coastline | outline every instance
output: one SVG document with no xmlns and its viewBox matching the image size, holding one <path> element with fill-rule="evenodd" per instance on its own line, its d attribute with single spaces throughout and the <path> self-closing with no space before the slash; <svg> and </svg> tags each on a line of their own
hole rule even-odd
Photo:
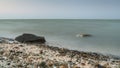
<svg viewBox="0 0 120 68">
<path fill-rule="evenodd" d="M 120 38 L 119 37 L 120 33 L 119 28 L 120 21 L 118 20 L 99 20 L 85 20 L 87 19 L 81 20 L 82 19 L 74 20 L 66 20 L 62 19 L 54 20 L 55 19 L 51 20 L 46 19 L 42 20 L 41 19 L 35 20 L 29 19 L 23 20 L 25 19 L 16 20 L 12 19 L 14 20 L 0 20 L 1 24 L 0 28 L 1 28 L 0 34 L 1 33 L 0 37 L 14 38 L 20 34 L 27 32 L 28 33 L 33 33 L 37 35 L 41 35 L 46 37 L 47 41 L 49 42 L 49 41 L 56 45 L 57 44 L 62 46 L 66 48 L 78 50 L 83 51 L 93 52 L 97 52 L 107 54 L 111 54 L 120 56 L 119 50 L 120 46 L 119 47 L 120 41 L 119 43 Z M 81 34 L 79 33 L 88 33 L 93 35 L 92 37 L 88 38 L 82 38 L 76 37 L 77 34 Z M 32 27 L 36 27 L 37 28 L 32 28 Z M 73 46 L 74 44 L 74 48 Z M 5 26 L 7 27 L 4 27 Z M 14 26 L 16 27 L 13 27 Z M 73 27 L 75 28 L 72 28 Z M 54 41 L 51 41 L 52 40 Z"/>
<path fill-rule="evenodd" d="M 107 68 L 112 67 L 110 68 L 115 68 L 119 66 L 120 66 L 120 59 L 115 59 L 112 57 L 101 54 L 89 52 L 78 51 L 76 50 L 71 50 L 64 48 L 62 48 L 51 46 L 44 44 L 30 44 L 14 43 L 10 44 L 6 43 L 2 43 L 1 45 L 0 43 L 0 65 L 1 65 L 6 68 L 10 67 L 15 68 L 17 67 L 22 68 L 32 68 L 32 67 L 36 68 L 44 66 L 42 67 L 47 68 L 76 68 L 80 67 L 85 68 L 95 68 L 100 66 L 103 67 Z"/>
</svg>

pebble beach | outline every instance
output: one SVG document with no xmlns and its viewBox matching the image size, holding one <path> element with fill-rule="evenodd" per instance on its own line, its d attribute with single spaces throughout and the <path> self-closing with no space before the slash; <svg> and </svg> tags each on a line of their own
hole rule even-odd
<svg viewBox="0 0 120 68">
<path fill-rule="evenodd" d="M 0 46 L 0 66 L 1 66 L 0 68 L 120 68 L 120 60 L 112 58 L 113 57 L 102 55 L 102 54 L 86 52 L 81 51 L 71 50 L 64 48 L 60 48 L 51 46 L 44 44 L 31 44 L 15 43 L 10 43 L 12 44 L 6 43 L 1 43 Z"/>
</svg>

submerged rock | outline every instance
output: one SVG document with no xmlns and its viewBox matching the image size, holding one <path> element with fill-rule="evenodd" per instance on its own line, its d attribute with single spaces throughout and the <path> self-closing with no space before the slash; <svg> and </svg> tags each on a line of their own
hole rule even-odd
<svg viewBox="0 0 120 68">
<path fill-rule="evenodd" d="M 76 37 L 91 37 L 93 35 L 89 34 L 77 34 Z"/>
<path fill-rule="evenodd" d="M 37 36 L 33 34 L 24 33 L 24 34 L 19 36 L 14 39 L 17 41 L 23 43 L 45 43 L 46 42 L 45 38 L 41 36 Z"/>
</svg>

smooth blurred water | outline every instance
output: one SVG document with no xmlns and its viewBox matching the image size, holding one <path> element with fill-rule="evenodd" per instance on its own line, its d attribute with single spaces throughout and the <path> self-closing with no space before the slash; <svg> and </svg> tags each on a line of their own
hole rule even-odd
<svg viewBox="0 0 120 68">
<path fill-rule="evenodd" d="M 63 47 L 67 48 L 80 50 L 85 51 L 98 52 L 103 53 L 107 53 L 111 54 L 118 55 L 120 56 L 120 24 L 120 20 L 91 20 L 73 19 L 33 19 L 35 20 L 31 19 L 29 20 L 25 19 L 27 20 L 0 20 L 0 36 L 5 37 L 15 38 L 17 36 L 22 34 L 23 33 L 30 33 L 38 35 L 45 36 L 46 40 L 48 41 L 50 45 Z M 76 37 L 77 34 L 81 34 L 79 33 L 86 33 L 94 35 L 92 37 L 84 38 Z"/>
</svg>

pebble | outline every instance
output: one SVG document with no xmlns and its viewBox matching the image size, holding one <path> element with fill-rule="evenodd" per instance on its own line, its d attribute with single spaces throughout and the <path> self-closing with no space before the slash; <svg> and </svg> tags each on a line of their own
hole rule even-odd
<svg viewBox="0 0 120 68">
<path fill-rule="evenodd" d="M 54 50 L 54 47 L 46 46 L 43 45 L 39 46 L 34 45 L 30 44 L 29 45 L 25 44 L 0 44 L 0 66 L 2 66 L 2 68 L 31 68 L 35 67 L 37 68 L 41 66 L 41 65 L 45 67 L 43 68 L 67 68 L 71 67 L 76 68 L 94 68 L 94 66 L 103 67 L 103 66 L 112 67 L 114 64 L 114 68 L 120 66 L 120 60 L 117 60 L 117 62 L 107 61 L 105 61 L 101 59 L 101 60 L 100 62 L 100 58 L 95 58 L 98 57 L 105 57 L 105 56 L 94 53 L 90 53 L 92 54 L 85 52 L 79 52 L 74 50 L 70 50 L 63 48 L 57 48 L 56 46 Z M 103 64 L 102 66 L 103 62 L 107 63 L 104 66 Z M 3 54 L 7 54 L 8 55 L 3 55 Z M 99 63 L 95 63 L 97 62 L 99 61 Z M 106 59 L 108 58 L 103 58 Z M 71 56 L 72 54 L 72 58 Z M 92 67 L 89 67 L 90 66 Z"/>
</svg>

